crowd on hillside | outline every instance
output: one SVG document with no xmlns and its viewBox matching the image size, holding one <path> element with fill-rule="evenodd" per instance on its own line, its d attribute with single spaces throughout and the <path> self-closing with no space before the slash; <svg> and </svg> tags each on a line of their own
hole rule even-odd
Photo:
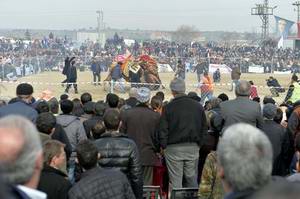
<svg viewBox="0 0 300 199">
<path fill-rule="evenodd" d="M 17 75 L 15 76 L 22 76 L 46 70 L 60 70 L 63 66 L 63 61 L 66 56 L 74 56 L 77 58 L 76 65 L 84 71 L 84 66 L 89 65 L 94 57 L 101 63 L 103 71 L 107 71 L 116 56 L 125 54 L 128 52 L 135 56 L 146 54 L 153 56 L 157 59 L 159 63 L 168 63 L 175 71 L 176 65 L 178 60 L 182 60 L 185 66 L 187 71 L 191 71 L 200 60 L 208 59 L 210 64 L 225 64 L 231 67 L 240 66 L 243 72 L 248 72 L 249 66 L 256 65 L 263 66 L 265 72 L 290 70 L 299 72 L 299 67 L 300 51 L 289 49 L 277 49 L 276 45 L 270 41 L 264 42 L 260 46 L 250 45 L 232 45 L 221 43 L 209 42 L 205 44 L 197 43 L 183 43 L 164 41 L 154 41 L 154 40 L 139 42 L 135 41 L 135 43 L 129 46 L 125 44 L 124 38 L 117 35 L 110 39 L 107 39 L 104 45 L 90 41 L 79 44 L 67 38 L 57 38 L 52 34 L 40 40 L 16 40 L 5 38 L 0 38 L 0 55 L 1 59 L 0 64 L 2 68 L 0 71 L 2 78 L 14 71 Z"/>
<path fill-rule="evenodd" d="M 162 198 L 171 197 L 175 198 L 240 199 L 298 198 L 300 194 L 300 138 L 299 134 L 300 124 L 300 100 L 298 83 L 294 74 L 292 78 L 294 82 L 289 89 L 291 93 L 284 104 L 278 104 L 270 97 L 265 97 L 261 103 L 257 97 L 253 98 L 252 82 L 237 80 L 234 85 L 236 98 L 230 100 L 224 92 L 218 96 L 211 96 L 206 102 L 194 92 L 187 93 L 184 80 L 175 77 L 169 85 L 173 98 L 166 102 L 163 91 L 152 96 L 148 87 L 131 88 L 127 99 L 123 99 L 112 93 L 107 94 L 106 98 L 95 102 L 91 93 L 83 93 L 80 98 L 70 99 L 66 93 L 57 98 L 46 92 L 37 99 L 33 98 L 34 88 L 28 83 L 20 83 L 16 89 L 16 97 L 7 102 L 2 100 L 0 106 L 0 198 L 46 199 L 100 199 L 147 198 L 158 198 L 155 194 L 155 189 L 150 191 L 148 186 L 155 185 Z"/>
</svg>

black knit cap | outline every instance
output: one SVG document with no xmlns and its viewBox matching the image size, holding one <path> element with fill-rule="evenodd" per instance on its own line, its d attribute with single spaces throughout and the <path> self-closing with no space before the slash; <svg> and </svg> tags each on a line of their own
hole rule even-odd
<svg viewBox="0 0 300 199">
<path fill-rule="evenodd" d="M 32 95 L 33 93 L 33 89 L 32 85 L 31 85 L 27 83 L 22 83 L 18 85 L 16 89 L 16 95 Z"/>
</svg>

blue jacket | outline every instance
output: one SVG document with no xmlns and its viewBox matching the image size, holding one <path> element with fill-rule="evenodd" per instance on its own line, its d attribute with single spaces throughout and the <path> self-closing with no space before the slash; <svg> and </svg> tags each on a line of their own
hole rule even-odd
<svg viewBox="0 0 300 199">
<path fill-rule="evenodd" d="M 10 115 L 20 115 L 28 119 L 34 123 L 35 123 L 36 119 L 38 115 L 37 111 L 24 102 L 23 101 L 20 101 L 13 103 L 6 106 L 1 107 L 0 110 L 0 118 Z"/>
</svg>

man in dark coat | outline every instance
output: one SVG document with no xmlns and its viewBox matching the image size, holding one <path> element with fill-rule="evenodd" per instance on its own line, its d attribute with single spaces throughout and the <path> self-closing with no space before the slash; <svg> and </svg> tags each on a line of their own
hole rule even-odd
<svg viewBox="0 0 300 199">
<path fill-rule="evenodd" d="M 91 66 L 91 70 L 93 74 L 93 79 L 94 85 L 98 85 L 97 84 L 99 85 L 101 80 L 101 70 L 100 63 L 95 60 L 97 59 L 93 58 Z"/>
<path fill-rule="evenodd" d="M 35 123 L 38 114 L 36 110 L 30 106 L 32 102 L 33 97 L 32 96 L 33 92 L 33 88 L 30 84 L 24 83 L 22 83 L 17 86 L 16 93 L 17 95 L 16 102 L 9 104 L 6 106 L 2 106 L 0 109 L 0 117 L 4 117 L 5 116 L 14 114 L 15 115 L 20 115 L 28 119 L 34 123 Z"/>
<path fill-rule="evenodd" d="M 73 85 L 76 94 L 78 93 L 77 82 L 76 84 L 77 80 L 77 70 L 75 64 L 75 60 L 71 61 L 69 69 L 67 72 L 67 82 L 68 84 L 65 90 L 65 91 L 67 94 L 69 90 L 72 85 Z"/>
<path fill-rule="evenodd" d="M 206 69 L 206 66 L 207 64 L 205 60 L 199 60 L 196 66 L 195 67 L 194 72 L 196 72 L 197 76 L 198 83 L 200 83 L 201 79 L 201 75 L 203 74 Z"/>
<path fill-rule="evenodd" d="M 102 158 L 100 159 L 98 163 L 101 167 L 108 168 L 114 168 L 121 171 L 126 174 L 133 190 L 135 197 L 139 199 L 142 198 L 143 192 L 143 181 L 141 164 L 139 152 L 137 147 L 134 141 L 128 138 L 126 135 L 119 133 L 120 118 L 120 114 L 118 110 L 114 109 L 110 109 L 105 111 L 104 118 L 104 122 L 106 129 L 106 133 L 102 134 L 101 138 L 95 141 L 95 143 Z"/>
<path fill-rule="evenodd" d="M 44 144 L 43 149 L 44 163 L 44 167 L 42 171 L 38 187 L 38 189 L 46 193 L 48 199 L 66 199 L 68 195 L 68 192 L 71 187 L 71 183 L 67 179 L 67 175 L 60 170 L 65 170 L 64 166 L 66 166 L 66 156 L 64 150 L 64 144 L 58 141 L 53 140 L 49 140 Z"/>
<path fill-rule="evenodd" d="M 230 91 L 231 91 L 234 89 L 234 85 L 236 87 L 240 79 L 241 74 L 240 69 L 240 67 L 238 66 L 234 66 L 236 67 L 232 68 L 231 75 L 232 82 Z"/>
<path fill-rule="evenodd" d="M 164 107 L 160 121 L 159 132 L 159 141 L 161 146 L 164 150 L 164 153 L 168 169 L 171 186 L 171 188 L 194 187 L 198 187 L 197 178 L 198 174 L 197 169 L 198 171 L 197 165 L 199 157 L 199 149 L 202 144 L 204 137 L 207 133 L 207 126 L 206 117 L 202 105 L 196 101 L 185 95 L 185 82 L 180 77 L 171 81 L 170 86 L 174 99 Z"/>
<path fill-rule="evenodd" d="M 148 88 L 142 87 L 137 90 L 137 95 L 138 105 L 135 107 L 126 111 L 125 112 L 122 118 L 122 125 L 120 131 L 128 135 L 128 137 L 134 140 L 138 147 L 140 154 L 144 154 L 141 157 L 141 162 L 143 167 L 144 185 L 153 185 L 153 167 L 159 166 L 159 157 L 155 154 L 159 152 L 159 144 L 156 138 L 156 134 L 159 123 L 160 115 L 156 112 L 149 108 L 148 104 L 150 99 L 151 92 Z"/>
<path fill-rule="evenodd" d="M 130 108 L 132 108 L 136 106 L 138 102 L 136 98 L 137 94 L 137 88 L 133 87 L 132 87 L 129 92 L 129 98 L 125 100 L 126 105 L 130 106 Z"/>
<path fill-rule="evenodd" d="M 103 121 L 103 116 L 105 111 L 107 107 L 107 104 L 103 102 L 96 102 L 95 105 L 94 109 L 95 113 L 91 118 L 83 122 L 83 125 L 88 138 L 91 139 L 92 137 L 92 129 L 96 124 L 99 121 Z"/>
<path fill-rule="evenodd" d="M 224 120 L 223 132 L 228 126 L 241 122 L 246 123 L 247 123 L 259 128 L 262 128 L 263 121 L 260 104 L 249 99 L 251 84 L 247 81 L 242 80 L 236 87 L 235 90 L 236 95 L 236 99 L 223 102 L 220 105 L 221 110 L 221 114 Z"/>
<path fill-rule="evenodd" d="M 76 149 L 79 163 L 80 165 L 85 171 L 82 175 L 80 181 L 76 183 L 70 191 L 68 195 L 70 199 L 130 199 L 134 199 L 135 197 L 128 181 L 125 175 L 121 172 L 116 170 L 108 169 L 103 169 L 97 166 L 98 159 L 99 155 L 101 160 L 101 154 L 99 154 L 97 149 L 95 145 L 90 141 L 87 140 L 80 143 L 79 144 Z"/>
<path fill-rule="evenodd" d="M 289 139 L 288 135 L 286 131 L 281 125 L 277 123 L 273 120 L 276 115 L 277 111 L 277 109 L 276 105 L 269 103 L 264 105 L 263 110 L 264 123 L 262 127 L 262 130 L 269 139 L 272 145 L 273 151 L 273 170 L 272 175 L 277 175 L 281 176 L 286 175 L 285 170 L 289 168 L 284 168 L 284 162 L 285 162 L 283 158 L 286 158 L 288 153 L 290 144 L 289 143 Z"/>
</svg>

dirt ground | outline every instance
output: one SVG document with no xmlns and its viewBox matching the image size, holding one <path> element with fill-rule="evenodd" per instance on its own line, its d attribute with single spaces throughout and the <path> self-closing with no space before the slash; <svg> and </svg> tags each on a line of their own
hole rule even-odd
<svg viewBox="0 0 300 199">
<path fill-rule="evenodd" d="M 57 72 L 45 72 L 43 73 L 29 76 L 19 79 L 18 82 L 10 83 L 12 82 L 2 82 L 0 88 L 1 94 L 1 98 L 7 99 L 10 98 L 15 97 L 15 91 L 16 87 L 19 82 L 30 82 L 34 87 L 34 95 L 37 99 L 42 91 L 46 89 L 50 89 L 55 97 L 59 98 L 60 94 L 64 93 L 64 88 L 60 83 L 65 77 L 61 73 Z M 79 97 L 84 92 L 90 92 L 93 96 L 93 101 L 100 100 L 104 100 L 107 93 L 108 92 L 104 90 L 104 86 L 96 86 L 91 83 L 92 78 L 92 74 L 90 71 L 80 72 L 78 70 L 78 82 L 79 94 L 74 94 L 74 90 L 71 88 L 69 94 L 71 98 Z M 292 74 L 242 74 L 241 79 L 248 80 L 252 80 L 254 84 L 258 86 L 258 93 L 261 98 L 267 95 L 271 95 L 269 89 L 266 85 L 266 79 L 271 75 L 278 79 L 279 83 L 283 86 L 287 88 L 290 82 Z M 214 95 L 216 96 L 223 92 L 227 94 L 230 98 L 234 98 L 234 93 L 229 91 L 230 87 L 230 74 L 222 74 L 220 83 L 214 86 Z M 160 77 L 162 81 L 165 86 L 165 89 L 161 89 L 165 94 L 167 99 L 171 99 L 171 94 L 169 89 L 169 85 L 170 81 L 174 78 L 174 73 L 161 73 Z M 196 91 L 200 96 L 200 91 L 197 87 L 197 79 L 196 74 L 188 73 L 186 76 L 187 92 L 192 91 Z M 275 98 L 277 103 L 281 103 L 284 99 L 286 93 L 285 93 Z M 128 94 L 124 93 L 114 92 L 122 97 L 127 98 Z M 106 78 L 107 73 L 102 73 L 101 76 L 102 80 Z M 152 92 L 155 93 L 156 91 Z"/>
</svg>

